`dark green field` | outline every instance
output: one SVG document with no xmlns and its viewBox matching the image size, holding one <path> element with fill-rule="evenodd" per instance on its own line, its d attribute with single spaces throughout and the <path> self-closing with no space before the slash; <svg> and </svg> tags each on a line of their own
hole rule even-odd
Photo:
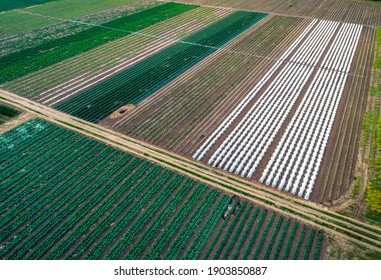
<svg viewBox="0 0 381 280">
<path fill-rule="evenodd" d="M 0 12 L 3 11 L 20 8 L 28 7 L 30 6 L 42 4 L 48 2 L 57 1 L 59 0 L 1 0 L 0 5 Z"/>
<path fill-rule="evenodd" d="M 0 259 L 294 259 L 317 259 L 323 256 L 326 239 L 323 232 L 272 211 L 228 195 L 132 155 L 41 120 L 32 120 L 0 136 L 0 184 L 1 188 Z"/>
<path fill-rule="evenodd" d="M 0 103 L 0 125 L 1 125 L 15 117 L 19 115 L 21 113 L 16 110 L 12 108 Z"/>
</svg>

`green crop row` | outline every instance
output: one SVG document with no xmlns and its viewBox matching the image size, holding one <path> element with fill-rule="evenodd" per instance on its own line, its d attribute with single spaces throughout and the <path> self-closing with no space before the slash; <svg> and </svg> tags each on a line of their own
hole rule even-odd
<svg viewBox="0 0 381 280">
<path fill-rule="evenodd" d="M 251 203 L 248 208 L 246 210 L 237 229 L 235 232 L 233 237 L 229 243 L 226 249 L 225 248 L 225 253 L 223 254 L 222 259 L 227 260 L 233 249 L 236 243 L 240 236 L 243 229 L 247 222 L 247 220 L 253 208 L 253 206 Z M 242 207 L 246 207 L 246 203 L 245 201 L 244 203 L 245 205 Z"/>
<path fill-rule="evenodd" d="M 47 258 L 52 259 L 62 258 L 64 254 L 75 240 L 76 236 L 86 236 L 78 242 L 76 247 L 70 252 L 71 256 L 76 256 L 77 258 L 87 250 L 102 233 L 107 231 L 108 228 L 122 212 L 126 211 L 130 203 L 141 189 L 140 188 L 136 191 L 132 189 L 126 188 L 125 189 L 123 183 L 107 200 L 103 200 L 101 205 L 97 207 L 95 211 L 90 214 L 81 224 L 72 231 L 70 235 L 65 238 L 58 246 L 54 248 Z M 123 166 L 119 173 L 112 182 L 117 185 L 135 169 L 137 165 L 126 165 L 117 163 L 119 166 Z M 97 228 L 89 232 L 89 230 L 93 224 L 97 224 Z M 102 221 L 98 221 L 103 217 L 105 213 L 108 213 Z M 114 207 L 114 205 L 118 205 L 118 207 Z"/>
<path fill-rule="evenodd" d="M 312 248 L 311 249 L 315 236 L 316 230 L 314 229 L 312 229 L 309 234 L 307 241 L 307 243 L 304 249 L 304 257 L 303 257 L 305 260 L 308 259 L 309 254 Z"/>
<path fill-rule="evenodd" d="M 22 169 L 24 170 L 28 170 L 29 165 L 33 167 L 35 164 L 35 160 L 42 155 L 48 152 L 54 147 L 58 144 L 54 142 L 62 143 L 56 137 L 62 136 L 63 132 L 61 131 L 54 131 L 51 136 L 52 136 L 51 141 L 39 149 L 34 150 L 33 152 L 26 155 L 22 153 L 18 153 L 14 158 L 10 159 L 3 164 L 0 168 L 0 172 L 2 172 L 3 183 L 0 188 L 3 192 L 9 184 L 6 184 L 7 179 L 12 182 L 17 180 L 17 179 L 25 174 L 24 172 L 16 172 Z M 67 137 L 63 137 L 64 139 Z M 9 177 L 12 176 L 12 178 Z"/>
<path fill-rule="evenodd" d="M 47 207 L 51 201 L 47 202 L 42 212 L 34 218 L 34 222 L 29 224 L 30 228 L 32 231 L 23 241 L 24 247 L 19 248 L 11 253 L 8 257 L 10 259 L 20 259 L 29 252 L 34 253 L 32 249 L 36 243 L 41 242 L 42 239 L 52 233 L 53 230 L 67 217 L 72 215 L 74 211 L 78 210 L 78 205 L 81 205 L 81 213 L 85 213 L 88 206 L 94 199 L 95 197 L 88 199 L 96 190 L 92 188 L 84 188 L 79 183 L 69 192 L 73 195 L 66 196 Z M 74 184 L 83 174 L 78 174 L 78 177 L 74 176 L 69 179 L 70 185 Z M 90 174 L 81 180 L 81 184 L 86 185 L 92 178 Z M 90 160 L 92 155 L 88 154 L 84 161 Z M 90 165 L 84 165 L 90 170 L 94 167 Z M 69 208 L 65 205 L 70 201 Z M 75 167 L 71 169 L 75 172 Z M 71 216 L 75 218 L 75 215 Z M 93 172 L 96 173 L 97 170 Z"/>
<path fill-rule="evenodd" d="M 207 223 L 204 223 L 203 227 L 191 245 L 188 249 L 183 258 L 184 259 L 197 259 L 199 256 L 207 241 L 210 237 L 217 226 L 218 222 L 220 221 L 228 203 L 229 203 L 230 197 L 224 195 L 219 200 L 215 207 L 213 208 L 213 212 L 210 216 Z"/>
<path fill-rule="evenodd" d="M 143 179 L 137 184 L 137 180 L 142 177 L 148 166 L 144 166 L 144 164 L 131 175 L 131 171 L 136 168 L 129 168 L 125 169 L 115 177 L 114 181 L 110 181 L 110 185 L 112 185 L 116 182 L 122 181 L 125 176 L 129 174 L 128 179 L 122 184 L 118 188 L 115 195 L 122 191 L 128 190 L 128 192 L 121 202 L 118 207 L 114 208 L 106 218 L 99 223 L 97 228 L 89 233 L 78 245 L 75 249 L 70 252 L 66 259 L 79 259 L 83 253 L 91 247 L 95 240 L 99 239 L 102 234 L 107 233 L 104 237 L 104 241 L 97 246 L 91 249 L 86 256 L 86 258 L 91 258 L 98 259 L 100 254 L 102 254 L 109 242 L 112 242 L 115 232 L 120 229 L 117 228 L 111 232 L 106 232 L 111 223 L 118 223 L 118 218 L 123 213 L 132 209 L 134 202 L 136 202 L 140 195 L 142 195 L 140 203 L 144 202 L 147 199 L 152 198 L 152 194 L 156 192 L 161 186 L 171 176 L 171 172 L 163 172 L 158 178 L 156 183 L 152 185 L 152 188 L 148 194 L 146 188 L 159 173 L 160 169 L 156 167 L 152 168 L 148 174 L 144 175 Z"/>
<path fill-rule="evenodd" d="M 236 260 L 238 257 L 242 249 L 243 247 L 244 249 L 244 245 L 253 226 L 254 222 L 256 219 L 260 211 L 260 209 L 261 208 L 257 207 L 249 222 L 245 231 L 241 237 L 239 239 L 239 243 L 237 247 L 232 256 L 232 259 Z"/>
<path fill-rule="evenodd" d="M 135 209 L 130 214 L 124 217 L 123 221 L 120 222 L 122 228 L 126 228 L 130 224 L 130 227 L 128 229 L 118 241 L 105 256 L 106 259 L 117 259 L 122 253 L 125 250 L 125 246 L 129 244 L 135 236 L 128 235 L 132 232 L 138 232 L 143 226 L 136 223 L 132 224 L 131 225 L 131 221 L 137 216 L 140 209 Z M 183 180 L 183 176 L 175 176 L 165 189 L 157 197 L 155 202 L 152 207 L 156 207 L 157 210 L 160 206 L 160 202 L 166 201 L 174 191 L 178 188 L 181 181 Z M 185 184 L 183 190 L 177 192 L 172 198 L 166 210 L 169 211 L 175 209 L 177 205 L 181 203 L 182 199 L 184 198 L 185 192 L 189 191 L 188 184 Z M 165 211 L 161 215 L 168 215 Z"/>
<path fill-rule="evenodd" d="M 143 258 L 146 259 L 159 259 L 160 254 L 173 236 L 174 233 L 178 231 L 181 224 L 191 212 L 195 205 L 195 202 L 198 201 L 205 191 L 206 190 L 198 185 L 193 191 L 192 195 L 184 202 L 185 204 L 173 217 L 171 220 L 159 235 L 154 243 L 151 243 L 150 249 L 147 252 Z M 149 238 L 151 241 L 155 235 L 159 233 L 159 225 L 162 226 L 165 220 L 162 218 L 168 218 L 166 211 L 160 215 L 160 223 L 156 223 L 156 224 L 148 235 L 144 233 L 138 242 L 134 246 L 128 254 L 124 256 L 124 259 L 135 259 L 139 256 L 138 251 L 141 255 L 142 251 L 139 244 L 147 245 L 144 238 Z M 188 191 L 191 185 L 191 181 L 187 181 L 185 189 Z"/>
<path fill-rule="evenodd" d="M 42 149 L 37 151 L 30 156 L 20 160 L 13 165 L 9 168 L 2 171 L 4 174 L 4 180 L 1 189 L 6 192 L 8 197 L 14 194 L 19 188 L 14 186 L 24 186 L 23 182 L 29 182 L 41 175 L 41 173 L 50 168 L 50 166 L 46 165 L 46 161 L 54 159 L 57 154 L 62 150 L 69 148 L 69 144 L 64 142 L 67 140 L 70 140 L 71 135 L 68 139 L 62 134 L 63 141 L 52 141 L 48 144 Z M 41 168 L 39 173 L 32 171 L 36 168 Z"/>
<path fill-rule="evenodd" d="M 0 163 L 7 162 L 9 157 L 13 157 L 18 154 L 24 152 L 24 150 L 29 150 L 32 146 L 43 145 L 50 141 L 50 132 L 46 129 L 50 126 L 43 124 L 37 123 L 36 120 L 31 120 L 16 128 L 7 132 L 0 136 Z M 28 136 L 27 138 L 20 137 L 20 130 L 24 131 Z M 25 141 L 28 139 L 33 139 L 33 141 Z M 38 124 L 39 130 L 35 129 Z"/>
<path fill-rule="evenodd" d="M 65 170 L 51 180 L 45 187 L 48 188 L 56 188 L 63 195 L 62 199 L 56 201 L 56 203 L 51 204 L 54 199 L 57 199 L 57 193 L 55 198 L 52 195 L 43 197 L 35 207 L 31 208 L 17 219 L 15 220 L 7 227 L 2 232 L 2 241 L 6 238 L 29 220 L 33 219 L 33 222 L 29 222 L 29 227 L 23 227 L 17 234 L 16 238 L 12 238 L 10 242 L 6 243 L 0 250 L 5 252 L 22 240 L 24 245 L 25 240 L 23 240 L 25 237 L 30 236 L 30 231 L 39 227 L 45 221 L 49 221 L 54 212 L 58 211 L 60 207 L 65 206 L 67 202 L 78 195 L 82 191 L 86 191 L 77 186 L 67 190 L 67 186 L 72 184 L 77 180 L 91 168 L 91 166 L 87 165 L 80 169 L 81 173 L 76 170 L 86 161 L 91 157 L 91 153 L 87 153 L 88 158 L 84 157 L 76 161 Z M 19 250 L 23 252 L 25 251 L 25 247 L 17 248 L 16 252 Z M 61 181 L 69 175 L 72 175 L 64 183 Z M 83 198 L 86 196 L 78 196 Z M 46 206 L 50 204 L 50 208 Z M 36 242 L 39 239 L 35 239 Z"/>
<path fill-rule="evenodd" d="M 195 234 L 197 228 L 199 227 L 202 220 L 209 210 L 211 204 L 212 206 L 215 202 L 219 193 L 217 190 L 211 189 L 208 190 L 207 186 L 203 185 L 204 192 L 208 191 L 206 197 L 202 200 L 200 202 L 199 206 L 193 214 L 187 221 L 181 232 L 179 232 L 176 238 L 162 258 L 167 259 L 179 259 L 180 255 L 183 251 L 191 237 Z M 195 205 L 198 203 L 196 202 L 193 204 Z"/>
<path fill-rule="evenodd" d="M 294 253 L 293 258 L 294 260 L 299 258 L 298 257 L 300 252 L 301 246 L 305 238 L 305 235 L 307 228 L 304 224 L 302 227 L 301 233 L 298 240 Z"/>
<path fill-rule="evenodd" d="M 135 169 L 125 182 L 124 186 L 122 186 L 126 188 L 130 188 L 140 179 L 141 179 L 152 166 L 152 164 L 148 162 L 144 161 L 143 162 L 137 169 Z M 124 175 L 125 174 L 119 173 L 117 177 L 119 177 L 115 180 L 116 177 L 113 177 L 113 180 L 108 181 L 106 185 L 105 184 L 104 189 L 108 189 L 112 188 L 114 193 L 119 188 L 115 185 L 115 181 L 117 182 L 123 179 Z M 64 258 L 68 259 L 76 259 L 77 257 L 77 250 L 80 251 L 81 247 L 80 245 L 79 247 L 72 251 L 70 253 L 67 257 Z M 143 187 L 138 190 L 142 191 Z M 96 195 L 100 195 L 101 191 Z M 136 192 L 135 195 L 136 195 L 140 192 Z M 86 244 L 86 242 L 85 242 L 81 244 Z"/>
<path fill-rule="evenodd" d="M 283 229 L 280 238 L 279 238 L 277 246 L 274 253 L 273 259 L 278 259 L 283 246 L 286 235 L 291 222 L 291 219 L 288 219 L 285 223 L 283 227 Z"/>
<path fill-rule="evenodd" d="M 111 173 L 108 177 L 108 170 L 101 176 L 99 176 L 97 180 L 92 183 L 92 188 L 86 188 L 83 194 L 86 198 L 76 197 L 76 201 L 72 206 L 65 209 L 56 214 L 55 219 L 51 219 L 45 230 L 49 230 L 50 235 L 44 240 L 45 244 L 50 244 L 54 240 L 62 236 L 63 232 L 71 230 L 72 225 L 81 220 L 108 195 L 110 191 L 115 191 L 115 185 L 110 183 L 109 184 L 105 184 L 112 175 Z M 45 248 L 39 247 L 32 251 L 30 258 L 38 258 Z M 89 184 L 93 177 L 94 176 L 88 176 L 82 180 L 80 186 L 83 190 L 83 187 Z M 150 167 L 149 163 L 140 166 L 140 171 L 144 172 Z M 99 172 L 102 168 L 100 165 L 94 172 L 94 174 L 102 174 Z M 66 221 L 58 227 L 57 226 L 62 220 Z M 82 205 L 79 210 L 78 205 Z"/>
<path fill-rule="evenodd" d="M 207 56 L 215 51 L 230 40 L 263 18 L 266 14 L 250 12 L 236 12 L 231 15 L 190 36 L 183 41 L 172 45 L 117 74 L 69 99 L 55 106 L 59 110 L 92 122 L 97 122 L 105 117 L 120 107 L 128 103 L 138 103 L 158 89 L 166 84 Z"/>
<path fill-rule="evenodd" d="M 288 259 L 293 240 L 294 240 L 295 234 L 299 226 L 299 222 L 296 221 L 294 224 L 289 236 L 288 240 L 287 241 L 286 247 L 282 257 L 283 261 L 284 260 Z"/>
<path fill-rule="evenodd" d="M 8 196 L 7 204 L 16 206 L 13 208 L 9 207 L 6 211 L 2 206 L 0 209 L 3 213 L 6 213 L 6 217 L 0 222 L 0 226 L 2 226 L 6 223 L 22 213 L 26 209 L 54 189 L 50 188 L 39 188 L 35 191 L 27 186 L 33 184 L 33 180 L 37 178 L 37 182 L 35 185 L 45 186 L 47 181 L 54 176 L 57 172 L 61 172 L 69 162 L 71 163 L 77 160 L 77 157 L 69 153 L 66 153 L 68 148 L 73 146 L 66 146 L 65 149 L 60 149 L 63 147 L 59 145 L 50 151 L 57 153 L 55 154 L 47 153 L 47 160 L 52 154 L 52 158 L 49 162 L 49 164 L 44 164 L 40 169 L 48 169 L 57 162 L 61 164 L 55 169 L 50 169 L 53 172 L 42 175 L 36 172 L 24 177 L 23 179 L 13 183 L 15 187 L 13 188 L 21 191 L 11 196 L 9 191 L 7 194 Z M 76 147 L 80 148 L 83 144 L 86 148 L 86 141 L 84 138 L 83 141 L 79 141 Z"/>
<path fill-rule="evenodd" d="M 94 48 L 98 46 L 149 26 L 195 8 L 197 5 L 189 5 L 173 3 L 166 3 L 161 5 L 131 14 L 115 20 L 106 23 L 101 26 L 96 26 L 62 38 L 52 39 L 37 46 L 6 55 L 0 58 L 0 64 L 3 66 L 0 70 L 0 84 L 22 76 L 29 73 L 45 67 Z"/>
<path fill-rule="evenodd" d="M 98 205 L 103 198 L 97 198 L 95 194 L 94 196 L 83 205 L 83 212 L 76 209 L 74 214 L 62 214 L 62 216 L 67 220 L 58 227 L 56 227 L 54 231 L 50 232 L 50 235 L 40 243 L 38 245 L 32 252 L 32 253 L 26 256 L 30 259 L 35 259 L 42 258 L 46 252 L 50 249 L 51 245 L 54 244 L 54 240 L 56 240 L 63 236 L 65 232 L 72 230 L 72 226 L 78 223 L 91 209 L 95 209 L 93 205 Z M 101 172 L 109 165 L 109 161 L 105 161 L 101 164 L 96 166 L 96 168 L 92 169 L 88 175 L 89 179 L 79 181 L 79 183 L 83 185 L 81 186 L 90 185 L 97 191 L 102 187 L 103 191 L 106 192 L 112 193 L 112 186 L 103 185 L 105 181 L 107 181 L 108 176 L 107 172 L 103 173 Z M 110 172 L 114 172 L 120 168 L 124 161 L 119 161 L 117 166 L 114 168 L 110 168 Z M 110 160 L 112 160 L 118 157 L 118 154 L 115 154 L 115 157 Z M 130 161 L 126 157 L 125 162 Z M 96 178 L 96 180 L 92 180 L 91 178 Z M 101 173 L 102 179 L 99 178 Z M 90 209 L 87 211 L 85 210 Z"/>
<path fill-rule="evenodd" d="M 170 223 L 163 230 L 155 243 L 152 242 L 156 234 L 158 234 L 165 223 L 173 212 L 173 207 L 179 205 L 184 200 L 184 196 L 190 191 L 193 184 L 192 180 L 187 180 L 181 188 L 182 191 L 184 191 L 183 196 L 177 196 L 176 199 L 171 201 L 171 207 L 166 207 L 154 220 L 149 229 L 144 232 L 134 244 L 128 252 L 128 253 L 123 256 L 123 259 L 135 260 L 139 258 L 143 253 L 146 248 L 151 248 L 147 254 L 148 259 L 157 259 L 164 246 L 169 242 L 168 238 L 171 238 L 173 233 L 178 231 L 181 224 L 187 217 L 194 207 L 196 201 L 200 199 L 205 190 L 197 186 L 193 191 L 190 197 L 172 219 Z M 151 220 L 152 216 L 144 215 L 145 225 Z"/>
<path fill-rule="evenodd" d="M 324 234 L 320 233 L 318 233 L 317 240 L 315 247 L 313 259 L 316 260 L 318 260 L 320 255 L 322 245 L 324 238 Z"/>
<path fill-rule="evenodd" d="M 258 259 L 260 254 L 262 250 L 263 245 L 267 237 L 269 231 L 273 223 L 273 222 L 275 215 L 276 214 L 272 213 L 268 221 L 267 222 L 266 226 L 263 232 L 260 240 L 256 247 L 256 249 L 253 256 L 253 259 Z"/>
<path fill-rule="evenodd" d="M 257 237 L 261 229 L 263 223 L 267 215 L 267 209 L 264 209 L 258 221 L 257 225 L 253 234 L 250 239 L 249 243 L 242 257 L 242 259 L 248 259 L 248 257 L 254 244 Z"/>
<path fill-rule="evenodd" d="M 65 191 L 65 188 L 61 189 L 58 187 L 60 182 L 59 179 L 61 178 L 65 178 L 65 174 L 66 175 L 73 173 L 76 167 L 80 167 L 83 162 L 82 160 L 77 158 L 80 154 L 85 155 L 84 160 L 90 159 L 92 154 L 91 150 L 93 147 L 93 143 L 85 140 L 82 144 L 81 148 L 84 149 L 80 152 L 72 153 L 70 160 L 69 158 L 65 163 L 67 168 L 61 171 L 58 176 L 54 177 L 50 181 L 45 184 L 43 188 L 39 188 L 38 191 L 33 193 L 33 197 L 28 199 L 24 201 L 20 199 L 16 202 L 15 206 L 12 210 L 7 213 L 7 218 L 2 219 L 2 225 L 10 220 L 16 216 L 19 216 L 18 219 L 11 224 L 12 226 L 8 231 L 13 231 L 23 223 L 36 214 L 42 207 L 51 202 L 56 196 L 61 194 L 57 190 L 61 191 Z M 38 205 L 36 205 L 30 209 L 29 205 L 32 205 L 35 201 L 39 201 Z M 50 192 L 48 191 L 53 191 L 53 195 L 51 194 L 45 197 L 45 193 Z M 23 193 L 21 192 L 15 199 L 22 197 Z M 6 234 L 7 230 L 4 231 Z M 68 163 L 71 165 L 67 165 Z M 27 210 L 27 212 L 23 212 Z"/>
<path fill-rule="evenodd" d="M 205 260 L 208 259 L 211 254 L 211 253 L 213 250 L 213 249 L 217 243 L 223 232 L 223 230 L 226 226 L 228 222 L 229 217 L 230 219 L 231 214 L 229 214 L 220 225 L 216 234 L 213 239 L 211 244 L 206 251 L 203 256 L 204 261 Z"/>
<path fill-rule="evenodd" d="M 271 251 L 273 247 L 274 243 L 279 231 L 283 221 L 283 216 L 279 216 L 277 223 L 274 229 L 268 244 L 264 255 L 263 258 L 264 259 L 269 259 Z"/>
</svg>

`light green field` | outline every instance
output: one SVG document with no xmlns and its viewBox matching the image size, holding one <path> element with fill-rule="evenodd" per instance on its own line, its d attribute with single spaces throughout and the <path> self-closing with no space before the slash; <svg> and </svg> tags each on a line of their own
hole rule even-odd
<svg viewBox="0 0 381 280">
<path fill-rule="evenodd" d="M 40 16 L 33 15 L 21 12 L 24 11 L 32 13 L 36 13 L 53 17 L 68 19 L 81 17 L 89 14 L 96 13 L 103 10 L 116 7 L 134 2 L 144 2 L 141 0 L 82 0 L 81 1 L 75 0 L 61 0 L 59 1 L 50 2 L 40 5 L 33 6 L 18 10 L 7 11 L 0 13 L 0 37 L 4 37 L 28 31 L 36 28 L 40 28 L 48 25 L 60 22 L 60 20 L 47 18 Z"/>
</svg>

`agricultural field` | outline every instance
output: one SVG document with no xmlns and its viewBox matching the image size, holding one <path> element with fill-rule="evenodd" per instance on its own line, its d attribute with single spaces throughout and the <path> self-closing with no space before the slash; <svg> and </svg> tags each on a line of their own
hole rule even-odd
<svg viewBox="0 0 381 280">
<path fill-rule="evenodd" d="M 46 36 L 62 28 L 41 31 L 25 40 L 21 35 L 16 42 L 20 42 L 18 51 L 11 43 L 3 43 L 1 81 L 5 89 L 85 120 L 100 124 L 141 140 L 151 143 L 248 179 L 313 201 L 328 202 L 338 199 L 350 189 L 356 163 L 362 116 L 365 110 L 372 62 L 375 31 L 373 27 L 336 21 L 284 16 L 170 2 L 157 4 L 144 9 L 131 5 L 130 13 L 95 25 L 79 21 L 64 25 L 60 37 Z M 27 45 L 33 36 L 40 39 L 33 48 Z M 327 114 L 327 118 L 318 118 L 323 114 Z M 316 96 L 324 91 L 327 95 Z"/>
<path fill-rule="evenodd" d="M 47 3 L 45 2 L 56 1 L 54 0 L 3 0 L 0 6 L 0 12 L 13 9 L 20 8 L 42 4 Z"/>
<path fill-rule="evenodd" d="M 122 132 L 145 141 L 158 145 L 239 175 L 315 201 L 325 201 L 337 199 L 348 190 L 355 167 L 361 124 L 361 117 L 365 108 L 370 76 L 370 68 L 373 55 L 374 29 L 359 25 L 277 16 L 269 16 L 242 39 L 217 52 L 178 79 L 159 90 L 153 98 L 142 103 L 126 117 L 104 119 L 102 123 Z M 316 93 L 324 89 L 332 91 L 331 95 L 316 100 Z M 308 113 L 317 116 L 325 113 L 331 116 L 326 119 L 307 119 Z M 318 145 L 313 151 L 306 148 L 312 143 Z M 338 59 L 345 50 L 348 55 L 345 59 Z M 271 42 L 277 44 L 275 48 L 267 48 Z M 348 135 L 344 139 L 337 135 Z M 180 109 L 186 104 L 186 109 Z"/>
<path fill-rule="evenodd" d="M 346 22 L 372 26 L 377 26 L 381 25 L 381 20 L 380 16 L 381 10 L 381 6 L 376 3 L 362 1 L 348 0 L 291 0 L 292 6 L 288 5 L 289 1 L 275 0 L 269 0 L 265 1 L 257 0 L 242 0 L 238 1 L 234 0 L 182 0 L 181 2 L 193 4 L 215 6 L 246 10 L 261 11 L 277 14 L 300 17 L 304 17 L 329 20 Z"/>
<path fill-rule="evenodd" d="M 94 1 L 93 5 L 62 0 L 1 12 L 0 22 L 14 13 L 42 19 L 23 31 L 0 29 L 0 84 L 2 99 L 26 113 L 0 128 L 1 188 L 6 197 L 1 203 L 0 257 L 4 259 L 318 259 L 336 257 L 353 245 L 377 251 L 381 245 L 381 231 L 374 225 L 362 223 L 362 219 L 377 220 L 378 203 L 379 105 L 380 33 L 375 26 L 381 25 L 381 6 L 359 1 L 344 0 L 292 1 L 290 8 L 285 1 L 186 0 L 178 2 L 147 0 Z M 66 7 L 71 3 L 79 10 L 69 11 Z M 10 111 L 0 112 L 0 123 Z"/>
<path fill-rule="evenodd" d="M 15 109 L 5 105 L 1 103 L 0 104 L 0 126 L 5 123 L 16 117 L 21 113 Z"/>
<path fill-rule="evenodd" d="M 0 58 L 0 62 L 3 66 L 0 72 L 0 84 L 4 83 L 37 70 L 59 62 L 66 59 L 86 51 L 90 50 L 107 42 L 138 31 L 158 22 L 168 19 L 196 7 L 192 5 L 184 5 L 171 3 L 168 3 L 134 13 L 97 26 L 63 37 L 50 40 L 32 48 L 26 48 L 10 54 L 5 55 Z"/>
<path fill-rule="evenodd" d="M 0 254 L 1 259 L 318 259 L 323 258 L 327 240 L 323 231 L 265 208 L 226 194 L 154 164 L 81 135 L 39 119 L 32 119 L 0 136 L 2 160 L 0 177 L 2 193 L 1 209 Z"/>
<path fill-rule="evenodd" d="M 34 29 L 40 28 L 66 21 L 66 20 L 75 19 L 105 11 L 106 9 L 112 13 L 118 10 L 125 10 L 125 5 L 130 6 L 132 3 L 144 6 L 149 2 L 153 4 L 154 0 L 110 0 L 106 1 L 102 0 L 85 0 L 81 1 L 73 0 L 55 0 L 53 1 L 46 1 L 42 4 L 26 7 L 22 9 L 8 10 L 2 12 L 0 18 L 0 37 L 7 37 L 30 31 Z M 12 2 L 12 5 L 23 2 L 19 0 L 5 0 L 8 2 Z"/>
</svg>

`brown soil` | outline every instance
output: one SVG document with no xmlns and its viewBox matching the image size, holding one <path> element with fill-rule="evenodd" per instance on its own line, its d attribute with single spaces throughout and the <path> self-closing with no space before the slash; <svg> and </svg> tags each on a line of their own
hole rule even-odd
<svg viewBox="0 0 381 280">
<path fill-rule="evenodd" d="M 179 2 L 205 5 L 215 7 L 215 6 L 222 7 L 268 12 L 272 14 L 283 15 L 287 15 L 299 17 L 305 17 L 347 22 L 373 26 L 377 26 L 381 25 L 381 6 L 372 3 L 366 2 L 334 0 L 298 0 L 292 1 L 293 5 L 292 7 L 288 7 L 287 2 L 280 0 L 270 0 L 266 1 L 256 0 L 247 1 L 225 0 L 180 0 Z"/>
<path fill-rule="evenodd" d="M 108 116 L 102 120 L 98 124 L 102 126 L 111 128 L 115 122 L 126 116 L 128 114 L 137 107 L 133 104 L 126 104 L 118 109 Z"/>
<path fill-rule="evenodd" d="M 318 175 L 315 185 L 321 188 L 320 193 L 315 190 L 312 192 L 311 199 L 330 204 L 337 203 L 340 196 L 348 192 L 353 180 L 353 176 L 356 166 L 357 156 L 359 149 L 358 145 L 361 133 L 361 122 L 366 106 L 366 102 L 369 89 L 370 70 L 373 55 L 372 48 L 373 48 L 372 39 L 368 33 L 366 37 L 363 33 L 353 60 L 351 68 L 351 73 L 348 77 L 331 132 L 328 142 L 326 151 L 323 158 L 322 167 Z M 355 73 L 362 76 L 353 75 Z"/>
</svg>

